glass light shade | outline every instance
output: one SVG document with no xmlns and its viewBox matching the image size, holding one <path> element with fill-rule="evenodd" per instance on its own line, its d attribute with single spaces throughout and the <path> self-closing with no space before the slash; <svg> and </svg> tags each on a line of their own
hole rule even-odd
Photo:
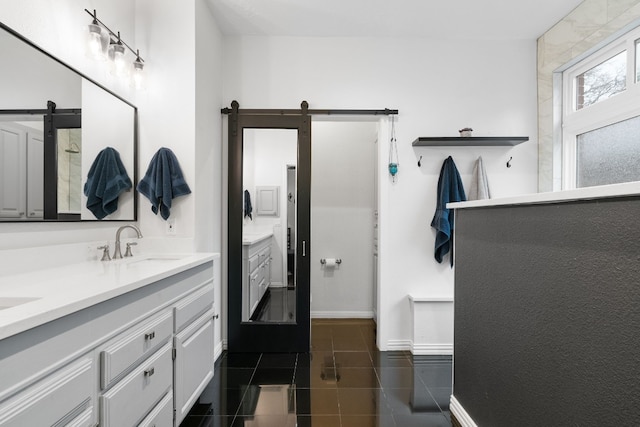
<svg viewBox="0 0 640 427">
<path fill-rule="evenodd" d="M 144 80 L 144 69 L 143 71 L 144 65 L 140 59 L 136 59 L 133 64 L 133 84 L 136 89 L 142 89 Z"/>
<path fill-rule="evenodd" d="M 109 41 L 109 34 L 98 25 L 93 23 L 89 25 L 88 40 L 88 47 L 89 55 L 94 58 L 100 60 L 106 59 L 106 54 L 107 48 Z"/>
<path fill-rule="evenodd" d="M 126 66 L 124 58 L 125 48 L 122 44 L 118 43 L 112 43 L 109 48 L 109 58 L 113 61 L 115 74 L 120 76 L 125 74 L 126 70 Z"/>
</svg>

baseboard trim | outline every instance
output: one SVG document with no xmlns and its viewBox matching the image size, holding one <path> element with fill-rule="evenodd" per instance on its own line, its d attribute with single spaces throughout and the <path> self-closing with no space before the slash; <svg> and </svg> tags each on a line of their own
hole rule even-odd
<svg viewBox="0 0 640 427">
<path fill-rule="evenodd" d="M 215 346 L 214 351 L 214 361 L 219 359 L 218 358 L 222 355 L 223 349 L 223 345 L 222 341 Z"/>
<path fill-rule="evenodd" d="M 465 410 L 458 400 L 452 395 L 450 399 L 450 412 L 456 419 L 462 427 L 478 427 L 469 414 Z"/>
<path fill-rule="evenodd" d="M 360 318 L 368 319 L 373 318 L 373 311 L 311 311 L 310 315 L 312 319 L 313 318 L 321 318 L 325 319 L 327 318 L 331 319 Z"/>
<path fill-rule="evenodd" d="M 412 343 L 411 348 L 411 353 L 414 355 L 453 355 L 453 344 L 420 344 Z"/>
<path fill-rule="evenodd" d="M 412 343 L 411 340 L 389 340 L 388 342 L 387 340 L 387 345 L 385 351 L 405 351 L 409 350 L 410 351 L 412 347 Z"/>
</svg>

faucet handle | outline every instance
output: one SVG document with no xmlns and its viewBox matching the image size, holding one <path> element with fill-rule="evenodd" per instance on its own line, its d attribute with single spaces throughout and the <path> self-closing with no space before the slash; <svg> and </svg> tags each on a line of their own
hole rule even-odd
<svg viewBox="0 0 640 427">
<path fill-rule="evenodd" d="M 131 246 L 136 245 L 138 244 L 135 242 L 128 242 L 130 243 L 126 243 L 126 249 L 124 257 L 132 257 Z"/>
<path fill-rule="evenodd" d="M 101 261 L 110 261 L 111 259 L 110 255 L 109 254 L 109 245 L 107 244 L 104 245 L 96 248 L 103 250 L 103 253 Z"/>
</svg>

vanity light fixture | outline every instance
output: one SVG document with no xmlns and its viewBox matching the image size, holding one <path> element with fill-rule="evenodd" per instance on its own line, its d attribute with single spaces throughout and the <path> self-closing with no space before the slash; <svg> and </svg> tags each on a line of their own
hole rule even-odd
<svg viewBox="0 0 640 427">
<path fill-rule="evenodd" d="M 115 33 L 101 21 L 97 18 L 97 14 L 95 9 L 91 12 L 85 8 L 85 11 L 93 18 L 92 22 L 89 26 L 89 48 L 94 57 L 99 58 L 103 58 L 106 56 L 112 61 L 114 69 L 116 75 L 123 77 L 128 76 L 130 71 L 127 66 L 125 55 L 127 49 L 136 56 L 132 64 L 133 83 L 136 88 L 142 88 L 144 61 L 140 56 L 139 50 L 133 50 L 120 36 L 120 32 Z"/>
</svg>

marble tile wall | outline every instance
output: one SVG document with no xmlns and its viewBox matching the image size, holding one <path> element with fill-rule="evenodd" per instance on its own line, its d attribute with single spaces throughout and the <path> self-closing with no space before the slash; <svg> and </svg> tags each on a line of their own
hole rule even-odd
<svg viewBox="0 0 640 427">
<path fill-rule="evenodd" d="M 57 165 L 58 171 L 58 213 L 80 213 L 82 188 L 81 163 L 81 131 L 78 129 L 64 129 L 58 131 L 57 139 L 58 145 Z"/>
<path fill-rule="evenodd" d="M 559 189 L 560 177 L 554 175 L 554 162 L 560 159 L 554 159 L 553 80 L 554 72 L 585 52 L 607 39 L 640 18 L 640 0 L 585 0 L 569 14 L 538 39 L 538 68 L 537 72 L 538 88 L 538 105 L 539 179 L 538 192 L 544 192 Z"/>
</svg>

